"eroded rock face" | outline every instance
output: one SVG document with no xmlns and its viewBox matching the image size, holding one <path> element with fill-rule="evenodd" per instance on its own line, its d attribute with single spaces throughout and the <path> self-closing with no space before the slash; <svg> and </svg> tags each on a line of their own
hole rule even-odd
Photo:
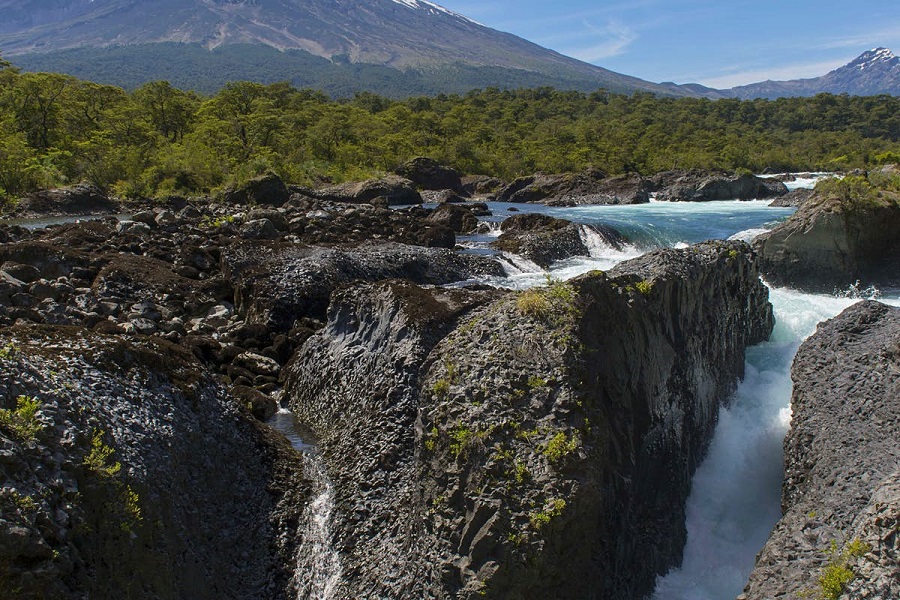
<svg viewBox="0 0 900 600">
<path fill-rule="evenodd" d="M 770 283 L 818 292 L 833 292 L 835 288 L 844 289 L 858 281 L 867 286 L 872 284 L 892 286 L 900 283 L 900 263 L 896 259 L 900 246 L 900 194 L 885 191 L 865 200 L 843 197 L 830 191 L 817 191 L 788 220 L 754 240 L 754 247 L 759 255 L 763 273 Z"/>
<path fill-rule="evenodd" d="M 352 597 L 557 597 L 640 598 L 652 589 L 656 575 L 679 560 L 685 537 L 683 508 L 691 478 L 712 432 L 719 406 L 742 373 L 745 346 L 766 339 L 773 325 L 771 307 L 746 244 L 732 242 L 700 244 L 685 250 L 661 251 L 624 264 L 608 274 L 597 273 L 538 292 L 483 292 L 431 289 L 385 283 L 348 288 L 332 297 L 327 325 L 304 344 L 286 369 L 286 395 L 292 408 L 320 437 L 330 472 L 336 474 L 338 526 L 344 570 L 357 576 L 344 578 L 340 593 Z"/>
<path fill-rule="evenodd" d="M 900 447 L 897 443 L 900 432 L 900 309 L 867 300 L 850 307 L 835 318 L 820 324 L 815 334 L 806 340 L 796 355 L 792 368 L 793 387 L 791 428 L 785 440 L 785 476 L 782 492 L 782 517 L 759 556 L 742 599 L 748 600 L 816 596 L 823 591 L 820 578 L 847 552 L 847 565 L 857 576 L 847 586 L 840 598 L 900 598 L 900 537 L 896 531 L 900 520 Z M 837 551 L 828 553 L 834 542 Z"/>
<path fill-rule="evenodd" d="M 788 194 L 787 188 L 782 182 L 764 178 L 760 178 L 750 174 L 734 174 L 695 170 L 688 171 L 671 171 L 658 174 L 652 178 L 657 190 L 657 199 L 667 201 L 699 201 L 764 199 Z"/>
<path fill-rule="evenodd" d="M 6 598 L 220 598 L 288 598 L 296 539 L 285 535 L 297 518 L 309 489 L 299 460 L 285 441 L 258 424 L 185 350 L 151 337 L 127 341 L 70 327 L 29 326 L 0 329 L 0 407 L 13 412 L 23 397 L 38 404 L 33 417 L 13 417 L 0 426 L 1 517 L 0 522 L 0 595 Z M 27 432 L 23 423 L 37 424 Z"/>
</svg>

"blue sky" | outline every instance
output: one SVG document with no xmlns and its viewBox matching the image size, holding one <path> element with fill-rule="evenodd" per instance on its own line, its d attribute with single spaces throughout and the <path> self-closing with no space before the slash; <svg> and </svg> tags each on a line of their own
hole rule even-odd
<svg viewBox="0 0 900 600">
<path fill-rule="evenodd" d="M 770 79 L 781 80 L 822 75 L 876 46 L 888 47 L 900 56 L 900 0 L 865 0 L 858 3 L 841 0 L 734 0 L 730 1 L 686 0 L 437 0 L 440 5 L 498 30 L 510 32 L 562 53 L 622 73 L 653 81 L 695 82 L 722 88 Z"/>
</svg>

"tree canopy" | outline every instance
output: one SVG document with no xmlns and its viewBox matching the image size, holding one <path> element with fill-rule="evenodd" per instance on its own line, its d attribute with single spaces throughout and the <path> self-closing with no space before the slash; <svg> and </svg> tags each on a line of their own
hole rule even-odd
<svg viewBox="0 0 900 600">
<path fill-rule="evenodd" d="M 489 88 L 460 95 L 421 96 L 395 101 L 366 92 L 344 100 L 332 100 L 320 92 L 279 83 L 233 82 L 209 97 L 177 89 L 164 80 L 146 84 L 131 92 L 54 73 L 19 73 L 0 58 L 0 194 L 12 196 L 40 187 L 87 181 L 124 196 L 206 193 L 272 169 L 292 183 L 306 184 L 357 179 L 388 171 L 414 156 L 428 156 L 468 173 L 509 178 L 538 171 L 561 172 L 594 168 L 613 174 L 628 172 L 651 173 L 674 168 L 710 168 L 787 171 L 848 169 L 863 166 L 900 152 L 900 98 L 890 96 L 858 97 L 821 94 L 815 97 L 751 101 L 659 98 L 649 94 L 619 95 L 600 90 L 587 93 L 542 88 L 507 91 Z"/>
</svg>

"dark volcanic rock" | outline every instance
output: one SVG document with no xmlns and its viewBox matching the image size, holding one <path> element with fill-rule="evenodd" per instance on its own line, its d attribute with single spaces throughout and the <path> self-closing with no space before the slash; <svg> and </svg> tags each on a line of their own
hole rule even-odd
<svg viewBox="0 0 900 600">
<path fill-rule="evenodd" d="M 672 171 L 660 173 L 652 178 L 657 191 L 656 199 L 666 201 L 698 201 L 762 199 L 784 195 L 789 192 L 783 183 L 770 179 L 760 178 L 750 174 L 733 174 L 718 172 L 692 170 L 690 171 Z"/>
<path fill-rule="evenodd" d="M 427 217 L 429 221 L 439 224 L 447 226 L 455 232 L 461 234 L 466 234 L 471 233 L 478 227 L 478 219 L 468 207 L 451 204 L 444 204 L 439 206 Z"/>
<path fill-rule="evenodd" d="M 384 283 L 342 289 L 332 298 L 326 327 L 307 340 L 286 369 L 286 396 L 293 410 L 319 435 L 337 495 L 336 524 L 345 574 L 338 595 L 350 597 L 641 598 L 652 589 L 656 575 L 679 561 L 685 537 L 683 508 L 692 476 L 714 428 L 719 404 L 743 372 L 745 346 L 766 339 L 773 325 L 772 310 L 747 245 L 730 241 L 657 252 L 618 267 L 608 275 L 598 272 L 542 291 L 474 293 L 462 290 L 420 289 L 408 284 Z"/>
<path fill-rule="evenodd" d="M 161 341 L 148 339 L 126 341 L 73 328 L 48 327 L 0 328 L 0 346 L 7 348 L 0 364 L 0 407 L 13 410 L 23 396 L 37 400 L 38 411 L 30 421 L 39 425 L 31 434 L 0 424 L 0 473 L 2 477 L 0 533 L 0 595 L 5 598 L 147 598 L 290 598 L 291 568 L 299 541 L 290 525 L 297 522 L 310 491 L 298 457 L 284 440 L 253 420 L 185 351 Z"/>
<path fill-rule="evenodd" d="M 28 195 L 21 199 L 13 212 L 14 215 L 25 216 L 49 216 L 82 215 L 114 213 L 120 211 L 119 203 L 109 198 L 101 189 L 91 185 L 81 184 L 69 187 L 40 191 Z"/>
<path fill-rule="evenodd" d="M 841 598 L 900 598 L 900 474 L 900 445 L 900 345 L 900 309 L 867 300 L 852 306 L 833 319 L 820 324 L 815 334 L 805 341 L 796 355 L 792 369 L 793 388 L 791 428 L 785 440 L 785 475 L 782 493 L 783 515 L 760 554 L 742 599 L 761 600 L 803 597 L 822 597 L 821 576 L 847 552 L 847 566 L 856 576 L 841 593 Z"/>
<path fill-rule="evenodd" d="M 575 256 L 589 256 L 590 252 L 584 238 L 587 234 L 584 230 L 589 227 L 591 233 L 600 236 L 609 246 L 619 248 L 625 241 L 624 237 L 611 226 L 584 226 L 569 221 L 535 213 L 512 215 L 501 224 L 502 233 L 498 239 L 490 244 L 494 248 L 519 255 L 529 259 L 542 268 L 546 268 L 554 262 Z"/>
<path fill-rule="evenodd" d="M 230 203 L 244 205 L 249 204 L 275 206 L 281 206 L 289 199 L 290 195 L 287 187 L 281 179 L 274 172 L 255 178 L 236 188 L 224 192 L 224 200 Z"/>
<path fill-rule="evenodd" d="M 417 157 L 405 163 L 396 169 L 396 174 L 410 180 L 422 189 L 431 190 L 450 190 L 460 193 L 464 191 L 461 182 L 460 173 L 453 168 L 440 164 L 433 159 L 425 157 Z"/>
<path fill-rule="evenodd" d="M 798 188 L 788 192 L 788 193 L 773 200 L 769 205 L 773 207 L 799 207 L 813 195 L 813 190 L 808 188 Z"/>
<path fill-rule="evenodd" d="M 835 288 L 844 289 L 858 281 L 865 285 L 900 285 L 900 263 L 897 258 L 900 247 L 900 193 L 872 188 L 857 177 L 856 183 L 847 180 L 823 187 L 818 186 L 815 195 L 803 204 L 794 215 L 771 231 L 758 236 L 753 244 L 760 257 L 762 271 L 770 283 L 817 291 L 832 292 Z M 861 186 L 861 192 L 848 191 L 851 186 Z"/>
<path fill-rule="evenodd" d="M 351 203 L 370 203 L 379 198 L 384 198 L 388 205 L 403 205 L 418 204 L 422 203 L 422 198 L 411 181 L 401 177 L 390 175 L 383 178 L 343 184 L 312 191 L 313 196 L 319 199 L 332 202 Z"/>
<path fill-rule="evenodd" d="M 637 175 L 632 174 L 608 178 L 602 172 L 588 171 L 576 174 L 572 173 L 553 175 L 539 173 L 532 176 L 518 178 L 497 194 L 498 201 L 515 202 L 542 202 L 553 205 L 612 204 L 633 204 L 649 202 L 650 182 Z"/>
<path fill-rule="evenodd" d="M 503 275 L 502 267 L 494 260 L 478 256 L 457 254 L 445 249 L 433 249 L 395 244 L 371 244 L 349 249 L 306 248 L 282 245 L 239 246 L 229 251 L 225 259 L 229 270 L 237 282 L 236 303 L 238 310 L 249 322 L 266 324 L 279 331 L 289 331 L 300 317 L 323 318 L 331 295 L 337 287 L 355 280 L 374 281 L 391 278 L 402 278 L 421 284 L 445 284 L 471 278 L 477 275 Z"/>
</svg>

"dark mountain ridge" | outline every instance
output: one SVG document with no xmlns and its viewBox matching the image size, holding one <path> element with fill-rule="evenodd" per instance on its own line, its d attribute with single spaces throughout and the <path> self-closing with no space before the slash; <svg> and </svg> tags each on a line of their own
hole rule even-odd
<svg viewBox="0 0 900 600">
<path fill-rule="evenodd" d="M 338 64 L 361 64 L 427 71 L 457 64 L 469 68 L 491 67 L 511 70 L 513 75 L 531 74 L 538 86 L 567 80 L 569 87 L 592 88 L 603 87 L 621 92 L 648 91 L 665 95 L 685 95 L 649 82 L 613 72 L 551 51 L 511 34 L 499 32 L 425 0 L 162 0 L 151 3 L 129 0 L 0 0 L 0 50 L 8 57 L 39 53 L 44 54 L 41 67 L 52 66 L 59 51 L 90 48 L 128 47 L 135 51 L 128 61 L 139 61 L 146 48 L 140 46 L 169 42 L 199 46 L 211 50 L 235 44 L 265 45 L 281 51 L 303 51 Z M 16 59 L 16 63 L 30 69 L 29 59 Z M 293 79 L 296 73 L 287 72 L 280 79 Z M 505 76 L 493 83 L 505 87 Z"/>
</svg>

